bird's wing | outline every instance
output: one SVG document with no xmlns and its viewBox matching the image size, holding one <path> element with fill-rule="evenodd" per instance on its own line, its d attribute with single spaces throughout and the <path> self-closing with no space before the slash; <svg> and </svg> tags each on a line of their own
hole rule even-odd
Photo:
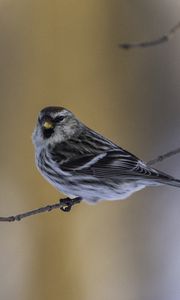
<svg viewBox="0 0 180 300">
<path fill-rule="evenodd" d="M 85 127 L 85 131 L 77 138 L 60 143 L 55 146 L 52 152 L 52 157 L 57 167 L 66 172 L 66 170 L 70 174 L 78 175 L 83 176 L 84 175 L 94 176 L 99 179 L 114 178 L 120 177 L 126 179 L 140 179 L 144 178 L 155 179 L 169 179 L 169 176 L 152 168 L 139 159 L 134 155 L 125 150 L 99 134 Z"/>
<path fill-rule="evenodd" d="M 148 166 L 142 161 L 135 156 L 131 154 L 123 149 L 119 148 L 119 149 L 109 151 L 100 153 L 95 155 L 91 154 L 82 155 L 76 158 L 70 159 L 62 164 L 60 166 L 62 170 L 79 175 L 92 175 L 98 178 L 115 178 L 120 176 L 122 178 L 136 179 L 141 178 L 158 178 L 163 176 L 167 178 L 166 174 L 160 173 L 156 170 Z"/>
</svg>

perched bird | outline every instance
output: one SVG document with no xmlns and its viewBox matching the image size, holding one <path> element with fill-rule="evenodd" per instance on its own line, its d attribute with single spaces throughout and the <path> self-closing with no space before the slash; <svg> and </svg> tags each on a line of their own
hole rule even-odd
<svg viewBox="0 0 180 300">
<path fill-rule="evenodd" d="M 173 186 L 180 187 L 180 180 L 176 179 L 171 176 L 152 168 L 134 155 L 123 149 L 106 138 L 89 128 L 76 118 L 72 112 L 62 107 L 46 107 L 40 111 L 36 126 L 33 135 L 33 141 L 35 148 L 36 163 L 37 167 L 41 173 L 55 188 L 69 196 L 79 197 L 90 202 L 95 202 L 102 199 L 109 200 L 114 200 L 123 199 L 129 196 L 133 193 L 147 186 L 155 186 L 164 184 Z"/>
</svg>

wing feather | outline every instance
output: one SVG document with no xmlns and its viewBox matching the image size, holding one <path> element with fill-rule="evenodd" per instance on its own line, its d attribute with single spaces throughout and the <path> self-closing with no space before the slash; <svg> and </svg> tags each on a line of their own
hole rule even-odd
<svg viewBox="0 0 180 300">
<path fill-rule="evenodd" d="M 111 178 L 116 177 L 127 178 L 131 178 L 137 179 L 137 177 L 148 177 L 152 178 L 157 177 L 159 173 L 156 170 L 149 167 L 144 163 L 133 155 L 130 154 L 124 150 L 122 155 L 122 150 L 113 150 L 115 151 L 110 151 L 95 155 L 91 154 L 85 155 L 81 155 L 81 157 L 70 159 L 66 162 L 61 165 L 61 169 L 66 172 L 70 172 L 74 174 L 85 175 L 90 175 L 94 176 L 98 178 Z"/>
<path fill-rule="evenodd" d="M 70 140 L 66 142 L 60 143 L 55 145 L 54 149 L 51 149 L 51 157 L 57 167 L 63 171 L 67 172 L 71 174 L 82 176 L 91 175 L 97 178 L 106 180 L 108 178 L 114 178 L 139 179 L 145 178 L 152 179 L 159 179 L 157 178 L 169 179 L 168 175 L 158 171 L 156 169 L 152 168 L 139 159 L 134 155 L 123 149 L 97 133 L 86 128 L 86 131 L 81 134 L 78 138 Z"/>
</svg>

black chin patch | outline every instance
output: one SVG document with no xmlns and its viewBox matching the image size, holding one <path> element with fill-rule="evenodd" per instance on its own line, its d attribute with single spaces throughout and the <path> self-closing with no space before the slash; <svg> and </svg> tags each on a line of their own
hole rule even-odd
<svg viewBox="0 0 180 300">
<path fill-rule="evenodd" d="M 48 128 L 50 129 L 43 128 L 43 137 L 46 139 L 50 138 L 54 132 L 54 129 L 52 128 Z"/>
</svg>

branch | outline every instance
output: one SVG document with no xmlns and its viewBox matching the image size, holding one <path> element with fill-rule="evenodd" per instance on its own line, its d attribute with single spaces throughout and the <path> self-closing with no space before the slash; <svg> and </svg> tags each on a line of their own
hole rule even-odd
<svg viewBox="0 0 180 300">
<path fill-rule="evenodd" d="M 161 155 L 154 159 L 149 161 L 147 164 L 149 165 L 153 165 L 159 162 L 163 162 L 162 161 L 175 155 L 180 153 L 180 148 L 177 148 L 177 149 L 170 151 L 162 155 Z"/>
<path fill-rule="evenodd" d="M 155 39 L 141 42 L 127 43 L 121 43 L 117 46 L 122 49 L 127 50 L 134 48 L 146 48 L 156 46 L 169 41 L 172 37 L 180 28 L 180 20 L 176 25 L 171 28 L 167 33 Z"/>
<path fill-rule="evenodd" d="M 73 206 L 81 202 L 83 200 L 79 197 L 77 197 L 73 199 L 68 198 L 62 199 L 59 200 L 59 202 L 51 205 L 49 205 L 23 213 L 13 216 L 4 217 L 0 217 L 0 222 L 8 222 L 19 221 L 27 217 L 31 216 L 45 212 L 49 212 L 55 209 L 60 209 L 65 212 L 69 212 Z"/>
<path fill-rule="evenodd" d="M 49 212 L 55 209 L 60 209 L 65 212 L 69 212 L 74 205 L 79 204 L 82 200 L 82 198 L 78 197 L 77 197 L 73 199 L 68 198 L 62 199 L 59 200 L 59 202 L 51 205 L 49 205 L 23 213 L 17 215 L 5 217 L 0 217 L 0 222 L 10 222 L 19 221 L 27 217 L 42 213 L 47 212 Z M 158 162 L 162 162 L 164 160 L 180 153 L 180 148 L 178 148 L 176 149 L 159 156 L 156 158 L 148 162 L 148 165 L 153 165 Z"/>
</svg>

